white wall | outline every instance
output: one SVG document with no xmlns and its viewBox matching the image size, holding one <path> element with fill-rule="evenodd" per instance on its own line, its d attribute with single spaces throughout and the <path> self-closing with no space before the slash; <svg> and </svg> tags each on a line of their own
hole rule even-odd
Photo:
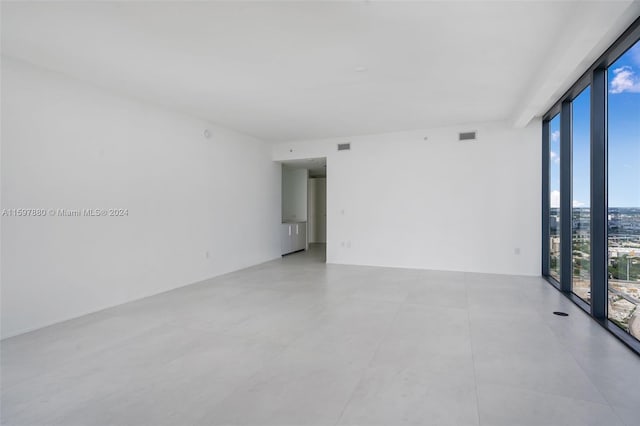
<svg viewBox="0 0 640 426">
<path fill-rule="evenodd" d="M 114 95 L 63 76 L 3 56 L 2 61 L 2 209 L 39 208 L 51 209 L 116 208 L 128 209 L 127 217 L 2 217 L 2 337 L 6 337 L 279 257 L 280 189 L 280 166 L 272 162 L 270 147 L 257 140 L 184 115 Z M 203 137 L 204 128 L 211 130 L 211 138 Z"/>
<path fill-rule="evenodd" d="M 326 243 L 326 178 L 310 178 L 308 182 L 308 219 L 309 243 Z"/>
<path fill-rule="evenodd" d="M 540 221 L 541 179 L 540 122 L 536 121 L 523 129 L 515 129 L 504 123 L 491 123 L 407 132 L 285 143 L 274 146 L 274 160 L 327 157 L 327 226 L 327 262 L 336 263 L 527 275 L 540 275 Z M 477 129 L 479 138 L 477 142 L 457 142 L 457 132 Z M 351 151 L 336 151 L 336 143 L 351 142 Z"/>
<path fill-rule="evenodd" d="M 308 171 L 305 169 L 298 169 L 282 165 L 282 222 L 300 222 L 307 221 L 307 187 Z"/>
</svg>

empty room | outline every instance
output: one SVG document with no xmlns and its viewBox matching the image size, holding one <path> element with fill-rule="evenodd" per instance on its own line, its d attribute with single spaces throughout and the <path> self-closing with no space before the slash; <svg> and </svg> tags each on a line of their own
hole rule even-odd
<svg viewBox="0 0 640 426">
<path fill-rule="evenodd" d="M 9 426 L 419 425 L 436 426 L 637 426 L 640 422 L 640 1 L 1 1 L 0 423 Z"/>
</svg>

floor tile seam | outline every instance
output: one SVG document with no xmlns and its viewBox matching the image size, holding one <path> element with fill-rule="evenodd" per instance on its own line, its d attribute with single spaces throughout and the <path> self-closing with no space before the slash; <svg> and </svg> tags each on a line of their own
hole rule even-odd
<svg viewBox="0 0 640 426">
<path fill-rule="evenodd" d="M 469 300 L 468 287 L 465 278 L 465 284 L 464 286 L 465 290 L 466 306 L 468 326 L 470 346 L 471 346 L 471 353 L 474 375 L 474 388 L 476 399 L 476 412 L 478 420 L 478 425 L 482 426 L 483 422 L 481 418 L 480 401 L 478 386 L 478 375 L 476 363 L 476 359 L 472 333 L 471 326 L 471 317 Z"/>
<path fill-rule="evenodd" d="M 143 334 L 149 331 L 157 328 L 171 326 L 168 322 L 157 324 L 152 327 L 146 328 L 130 336 L 122 338 L 111 344 L 99 349 L 92 349 L 88 352 L 77 356 L 68 356 L 53 370 L 47 369 L 45 373 L 41 374 L 36 373 L 25 378 L 19 380 L 9 386 L 9 389 L 20 385 L 39 376 L 49 374 L 53 371 L 58 371 L 67 367 L 70 365 L 76 364 L 85 360 L 93 358 L 96 354 L 111 350 L 114 350 L 123 347 L 126 343 L 134 340 L 138 338 Z M 7 389 L 2 382 L 2 388 L 4 392 Z"/>
<path fill-rule="evenodd" d="M 565 344 L 558 334 L 552 329 L 551 330 L 554 336 L 559 340 L 560 344 L 569 354 L 570 358 L 574 361 L 578 368 L 584 375 L 588 381 L 606 403 L 615 412 L 613 403 L 594 381 L 586 368 L 582 364 L 570 349 L 569 350 L 570 346 Z M 618 417 L 622 424 L 626 424 L 620 416 L 616 412 L 616 416 Z M 609 336 L 603 335 L 602 338 L 613 338 L 613 336 Z"/>
<path fill-rule="evenodd" d="M 21 414 L 28 413 L 33 409 L 31 401 L 26 407 L 15 414 L 6 418 L 3 418 L 0 424 L 2 426 L 8 426 L 14 423 L 9 422 L 16 418 L 20 418 Z M 41 425 L 43 426 L 53 424 L 61 424 L 55 422 L 60 422 L 64 417 L 70 413 L 76 412 L 78 408 L 67 409 L 64 413 L 60 413 L 58 407 L 56 407 L 57 411 L 52 422 L 44 423 L 37 423 L 34 425 Z M 108 399 L 121 393 L 117 390 L 113 390 L 101 396 L 97 401 L 102 402 L 108 401 Z M 25 424 L 15 423 L 15 425 L 27 425 Z M 2 413 L 4 417 L 4 409 Z M 33 425 L 31 422 L 29 425 Z"/>
<path fill-rule="evenodd" d="M 99 349 L 93 349 L 90 351 L 76 357 L 67 357 L 60 366 L 61 367 L 67 366 L 71 363 L 76 363 L 94 355 L 97 353 L 115 349 L 124 345 L 125 343 L 138 338 L 143 334 L 157 328 L 164 327 L 171 327 L 179 329 L 185 329 L 169 321 L 171 320 L 164 320 L 152 326 L 146 327 L 130 336 L 119 338 L 113 343 Z M 111 318 L 117 318 L 123 316 L 120 314 L 107 312 L 121 306 L 136 302 L 134 301 L 104 309 L 104 310 L 100 312 Z M 37 376 L 37 374 L 25 379 L 21 379 L 19 382 L 12 385 L 13 386 L 33 378 Z M 188 329 L 191 331 L 201 332 L 204 330 L 194 329 Z M 83 316 L 69 320 L 69 321 L 73 321 L 83 317 Z M 230 296 L 229 299 L 244 293 L 244 292 L 237 295 Z M 184 288 L 180 288 L 171 291 L 179 291 Z M 153 295 L 148 298 L 153 298 L 159 295 Z"/>
<path fill-rule="evenodd" d="M 236 326 L 241 325 L 251 320 L 256 318 L 256 316 L 251 316 L 244 319 L 239 322 L 233 324 L 228 328 L 220 332 L 223 336 L 229 336 L 243 338 L 243 337 L 248 339 L 254 337 L 247 337 L 239 334 L 235 334 L 231 332 L 232 328 Z M 296 335 L 288 343 L 282 345 L 281 352 L 284 353 L 288 348 L 290 346 L 303 337 L 308 330 L 308 326 L 307 328 L 299 331 L 295 333 Z M 309 317 L 298 321 L 308 324 L 312 324 L 312 321 L 316 320 L 323 315 L 325 309 L 320 309 Z M 262 332 L 251 335 L 253 336 L 258 336 L 259 339 L 263 334 Z M 309 308 L 313 309 L 313 305 Z"/>
<path fill-rule="evenodd" d="M 404 302 L 403 303 L 399 303 L 397 308 L 385 331 L 382 333 L 377 345 L 372 354 L 365 367 L 362 368 L 360 376 L 355 382 L 353 388 L 335 421 L 334 426 L 338 426 L 347 408 L 352 401 L 359 386 L 362 382 L 366 373 L 370 368 L 384 341 L 390 333 L 402 309 Z"/>
<path fill-rule="evenodd" d="M 528 387 L 515 385 L 507 383 L 489 382 L 480 381 L 479 387 L 495 386 L 513 389 L 527 392 L 543 396 L 566 399 L 574 402 L 591 404 L 609 408 L 613 411 L 614 406 L 605 401 L 605 402 L 592 400 L 570 396 L 551 391 L 545 391 Z"/>
<path fill-rule="evenodd" d="M 618 417 L 623 425 L 628 426 L 633 426 L 636 424 L 630 424 L 625 421 L 620 414 L 618 414 L 617 410 L 621 409 L 625 410 L 634 409 L 637 414 L 638 405 L 637 407 L 637 405 L 633 407 L 622 406 L 622 405 L 611 404 L 611 407 Z"/>
<path fill-rule="evenodd" d="M 544 325 L 550 332 L 560 347 L 564 349 L 570 358 L 578 367 L 578 368 L 583 374 L 602 399 L 608 405 L 612 408 L 612 403 L 592 379 L 588 371 L 583 366 L 571 349 L 571 345 L 566 344 L 564 340 L 558 333 L 544 318 L 543 312 L 539 312 L 540 319 Z M 592 321 L 591 317 L 583 317 L 583 315 L 577 315 L 576 318 L 580 318 L 580 321 Z M 613 338 L 613 336 L 609 336 L 603 335 L 602 338 Z M 540 283 L 542 285 L 549 283 Z M 552 290 L 550 287 L 548 290 Z M 534 300 L 532 303 L 536 303 Z"/>
<path fill-rule="evenodd" d="M 149 378 L 152 372 L 153 368 L 161 368 L 170 364 L 176 360 L 181 358 L 181 355 L 177 354 L 170 357 L 153 367 L 147 366 L 143 366 L 142 369 L 145 375 L 149 375 Z M 98 401 L 103 401 L 122 392 L 118 389 L 114 389 L 101 396 Z M 143 389 L 147 385 L 145 381 L 144 383 L 136 387 L 136 389 Z M 170 326 L 171 328 L 175 328 L 177 331 L 182 329 L 179 327 Z M 74 360 L 75 363 L 79 360 Z M 62 418 L 59 415 L 58 418 Z M 162 325 L 163 327 L 167 325 Z"/>
<path fill-rule="evenodd" d="M 235 386 L 231 386 L 225 394 L 218 399 L 215 403 L 212 408 L 215 411 L 219 407 L 224 407 L 225 401 L 236 392 L 240 390 L 246 386 L 251 387 L 255 380 L 253 380 L 270 367 L 266 364 L 272 363 L 276 361 L 281 358 L 289 345 L 287 345 L 281 349 L 279 353 L 272 356 L 263 362 L 261 367 L 258 368 L 246 377 L 242 379 L 238 380 L 238 382 Z"/>
<path fill-rule="evenodd" d="M 438 304 L 433 304 L 421 303 L 410 301 L 405 301 L 404 304 L 411 307 L 425 308 L 447 309 L 463 311 L 467 312 L 469 311 L 468 307 L 465 307 L 453 306 Z"/>
<path fill-rule="evenodd" d="M 610 404 L 609 405 L 611 408 L 611 410 L 614 414 L 619 420 L 621 425 L 628 426 L 627 422 L 625 420 L 616 408 L 626 408 L 624 407 L 614 406 Z"/>
<path fill-rule="evenodd" d="M 231 328 L 255 318 L 259 316 L 262 312 L 255 312 L 251 313 L 248 313 L 246 317 L 244 317 L 225 326 L 220 330 L 213 332 L 205 330 L 195 327 L 187 325 L 180 325 L 176 323 L 171 323 L 172 326 L 191 331 L 194 331 L 204 333 L 215 333 L 224 334 L 228 332 Z M 241 296 L 249 293 L 254 289 L 251 289 L 233 296 L 226 301 L 232 300 L 230 299 Z M 263 306 L 264 310 L 268 310 L 270 305 L 276 304 L 278 301 L 272 301 Z M 286 298 L 293 297 L 289 293 Z M 283 291 L 282 293 L 287 293 Z"/>
<path fill-rule="evenodd" d="M 70 364 L 75 363 L 103 351 L 119 347 L 121 347 L 123 343 L 139 337 L 142 334 L 151 330 L 162 327 L 169 327 L 204 334 L 211 333 L 210 331 L 202 330 L 197 328 L 181 326 L 174 323 L 166 322 L 162 322 L 132 335 L 117 341 L 116 343 L 105 348 L 94 350 L 77 358 L 67 358 L 61 364 L 59 368 L 64 368 Z M 241 287 L 242 291 L 237 294 L 223 298 L 225 302 L 247 294 L 255 290 L 252 288 Z M 35 374 L 18 381 L 10 386 L 13 387 L 17 386 L 27 381 L 35 379 L 43 374 Z M 102 311 L 108 311 L 123 305 L 118 305 L 99 312 L 106 313 L 109 318 L 116 318 L 121 315 L 115 313 L 108 313 Z M 155 295 L 147 296 L 151 298 L 174 291 L 180 293 L 190 285 L 175 289 Z M 286 349 L 291 343 L 282 348 L 279 354 L 273 356 L 269 361 L 273 361 L 283 354 Z M 117 393 L 117 391 L 112 391 L 100 398 L 103 400 Z M 266 366 L 259 369 L 250 376 L 245 381 L 249 379 L 265 369 Z M 173 359 L 163 362 L 164 366 L 180 357 L 171 357 Z M 231 327 L 237 324 L 237 322 L 224 329 L 226 331 Z M 7 389 L 2 385 L 3 393 Z M 124 304 L 131 303 L 136 301 L 132 301 Z M 68 321 L 75 321 L 75 318 Z M 51 373 L 48 370 L 45 374 Z M 216 334 L 222 334 L 217 331 Z M 244 318 L 241 322 L 246 321 Z M 242 386 L 241 382 L 238 387 Z M 226 396 L 231 394 L 235 389 Z"/>
<path fill-rule="evenodd" d="M 269 363 L 273 363 L 284 357 L 286 350 L 306 335 L 303 331 L 297 336 L 281 348 L 278 353 L 263 362 L 263 365 L 248 376 L 240 381 L 236 386 L 232 387 L 226 395 L 222 397 L 215 403 L 214 408 L 217 407 L 222 406 L 227 399 L 228 398 L 244 386 L 248 386 L 256 380 L 253 380 L 269 368 Z"/>
<path fill-rule="evenodd" d="M 574 355 L 563 342 L 559 335 L 555 331 L 544 319 L 542 312 L 536 310 L 536 315 L 543 326 L 543 328 L 550 332 L 550 334 L 554 339 L 560 348 L 567 352 L 570 357 L 577 365 L 588 381 L 598 393 L 604 403 L 581 398 L 568 397 L 564 395 L 552 392 L 548 392 L 549 394 L 553 394 L 557 396 L 570 398 L 579 401 L 603 404 L 612 407 L 610 402 L 592 380 L 577 360 Z M 476 385 L 480 384 L 477 377 L 477 370 L 474 350 L 472 350 L 474 361 L 474 370 L 476 374 Z M 535 389 L 520 387 L 522 389 L 527 389 L 532 391 L 536 391 Z M 493 383 L 497 385 L 510 386 L 498 383 Z M 537 302 L 529 300 L 532 304 Z M 472 346 L 473 344 L 473 337 L 472 339 Z"/>
<path fill-rule="evenodd" d="M 130 336 L 112 346 L 98 350 L 93 350 L 92 352 L 77 358 L 68 358 L 55 370 L 58 370 L 69 366 L 69 365 L 77 363 L 94 356 L 97 353 L 101 353 L 105 351 L 112 350 L 124 347 L 127 342 L 134 340 L 140 336 L 143 333 L 154 329 L 169 328 L 177 330 L 186 330 L 200 335 L 217 334 L 222 335 L 222 332 L 213 332 L 181 326 L 169 323 L 157 324 L 152 328 L 144 330 L 143 332 L 139 333 L 134 336 Z M 38 376 L 42 376 L 42 374 L 36 374 L 19 381 L 8 388 L 9 390 L 27 381 L 36 379 Z M 161 363 L 163 367 L 180 358 L 180 355 L 174 355 Z M 105 398 L 112 395 L 118 391 L 111 391 Z M 7 388 L 3 387 L 3 393 L 7 391 Z M 45 374 L 49 374 L 52 372 L 48 370 Z"/>
<path fill-rule="evenodd" d="M 378 298 L 370 298 L 349 294 L 350 295 L 346 295 L 346 297 L 354 301 L 359 302 L 364 302 L 377 303 L 391 305 L 401 305 L 405 303 L 405 300 L 400 301 L 386 300 L 382 298 L 376 299 Z"/>
<path fill-rule="evenodd" d="M 598 401 L 591 399 L 576 397 L 572 395 L 570 396 L 566 394 L 555 391 L 546 390 L 542 390 L 534 388 L 528 386 L 518 385 L 498 381 L 483 379 L 479 379 L 477 383 L 479 387 L 486 386 L 500 386 L 513 388 L 546 395 L 551 395 L 557 397 L 565 398 L 577 401 L 588 403 L 598 404 L 606 406 L 612 407 L 614 406 L 605 399 Z"/>
</svg>

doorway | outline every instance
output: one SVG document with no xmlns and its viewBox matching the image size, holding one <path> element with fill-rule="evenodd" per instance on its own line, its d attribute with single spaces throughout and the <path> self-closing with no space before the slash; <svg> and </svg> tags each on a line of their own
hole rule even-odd
<svg viewBox="0 0 640 426">
<path fill-rule="evenodd" d="M 283 256 L 295 253 L 303 254 L 326 263 L 327 225 L 327 162 L 325 157 L 317 158 L 282 161 L 282 244 Z M 292 239 L 298 241 L 297 245 L 290 244 Z"/>
</svg>

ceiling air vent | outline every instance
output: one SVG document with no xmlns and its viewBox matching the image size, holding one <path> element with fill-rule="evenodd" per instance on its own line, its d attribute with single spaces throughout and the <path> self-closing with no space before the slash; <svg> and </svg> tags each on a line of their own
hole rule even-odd
<svg viewBox="0 0 640 426">
<path fill-rule="evenodd" d="M 463 132 L 459 133 L 459 141 L 465 141 L 476 140 L 477 138 L 476 132 L 474 131 L 470 132 Z"/>
<path fill-rule="evenodd" d="M 337 147 L 338 151 L 346 150 L 350 150 L 350 143 L 341 143 L 343 144 L 338 144 Z"/>
</svg>

